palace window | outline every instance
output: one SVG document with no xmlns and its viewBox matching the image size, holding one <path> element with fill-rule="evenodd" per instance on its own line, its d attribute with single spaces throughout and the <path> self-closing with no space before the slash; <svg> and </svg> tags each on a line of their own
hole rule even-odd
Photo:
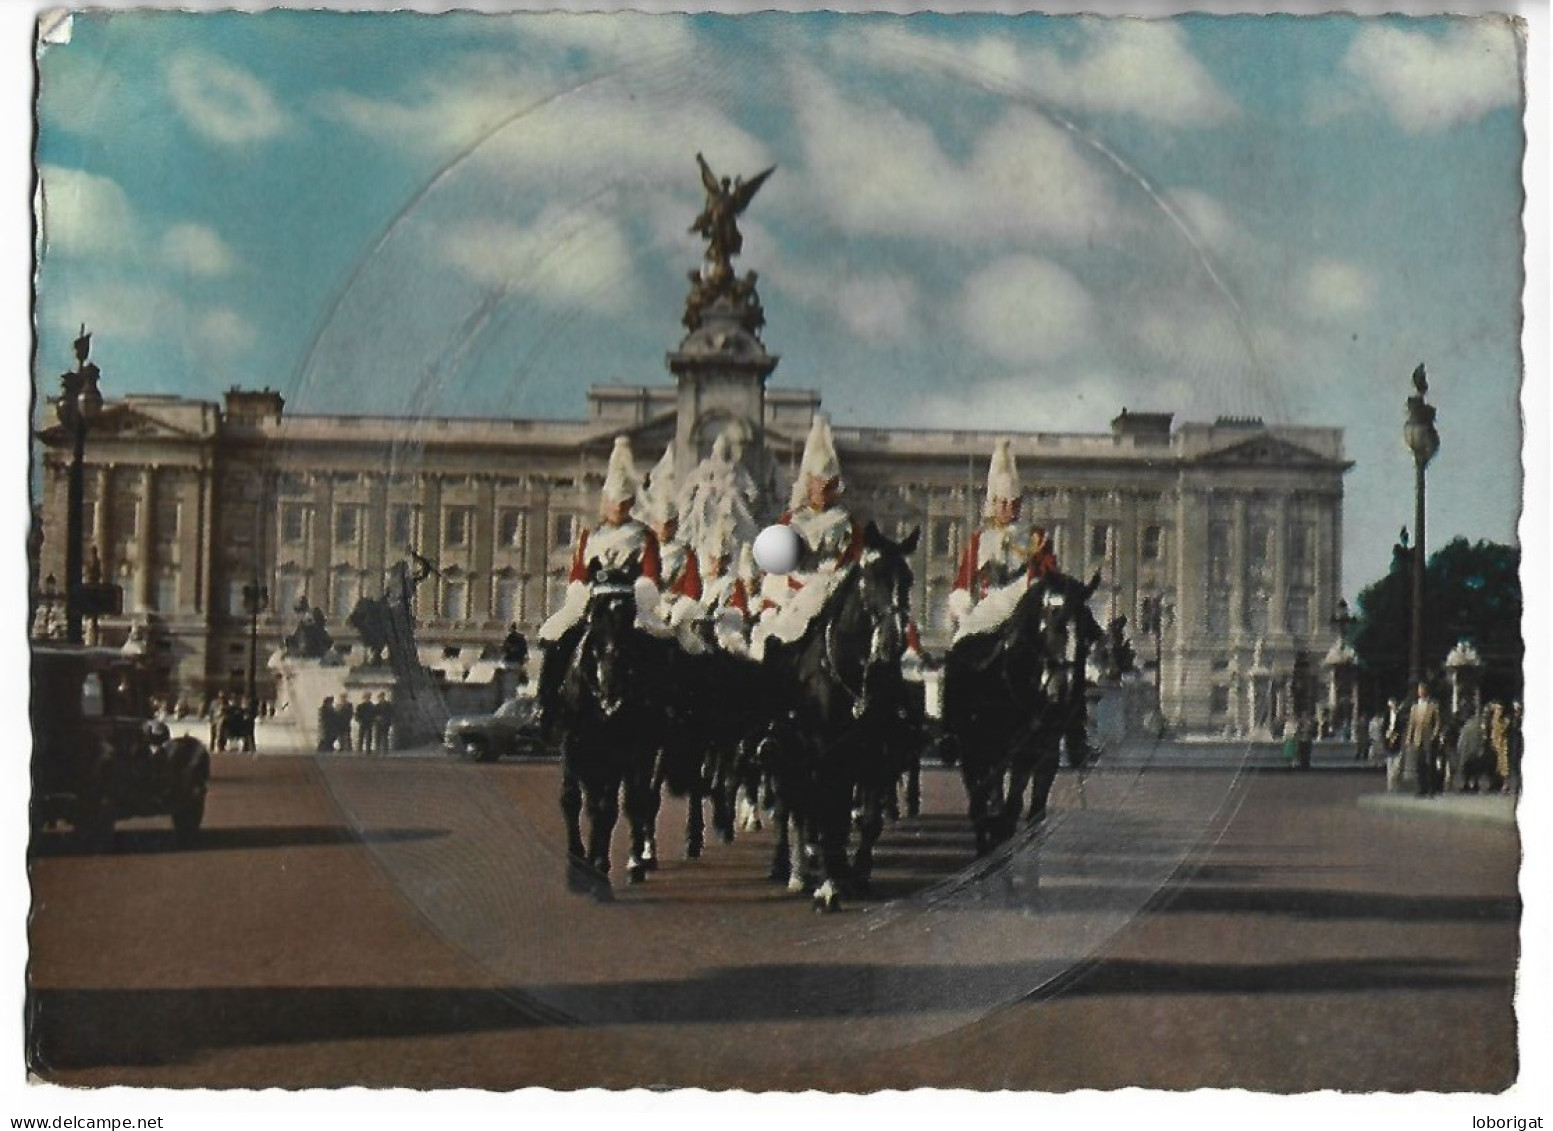
<svg viewBox="0 0 1553 1131">
<path fill-rule="evenodd" d="M 1309 593 L 1297 592 L 1289 594 L 1286 608 L 1287 616 L 1287 628 L 1290 633 L 1297 636 L 1308 635 L 1311 631 L 1311 598 Z"/>
<path fill-rule="evenodd" d="M 455 507 L 444 510 L 444 530 L 443 545 L 447 547 L 461 547 L 468 544 L 472 522 L 472 508 Z"/>
<path fill-rule="evenodd" d="M 1092 523 L 1090 529 L 1089 552 L 1091 560 L 1099 559 L 1104 560 L 1109 559 L 1112 542 L 1113 528 L 1111 524 L 1103 522 Z"/>
<path fill-rule="evenodd" d="M 1291 585 L 1304 586 L 1312 586 L 1314 582 L 1315 533 L 1313 524 L 1305 522 L 1296 522 L 1290 525 L 1288 534 L 1289 550 L 1289 561 L 1288 580 Z"/>
<path fill-rule="evenodd" d="M 332 615 L 342 621 L 353 611 L 360 595 L 360 580 L 355 574 L 340 572 L 335 575 L 331 583 Z"/>
<path fill-rule="evenodd" d="M 498 533 L 498 546 L 502 548 L 521 552 L 526 538 L 527 511 L 513 509 L 500 511 Z"/>
<path fill-rule="evenodd" d="M 274 608 L 277 613 L 289 617 L 297 612 L 297 607 L 305 598 L 304 578 L 291 574 L 284 574 L 277 580 Z"/>
<path fill-rule="evenodd" d="M 1225 685 L 1216 685 L 1211 688 L 1210 697 L 1210 712 L 1214 715 L 1224 715 L 1228 714 L 1230 702 L 1230 688 Z"/>
<path fill-rule="evenodd" d="M 466 619 L 467 615 L 468 583 L 462 579 L 447 579 L 443 581 L 440 614 L 443 619 L 456 621 Z"/>
<path fill-rule="evenodd" d="M 163 613 L 175 613 L 177 606 L 177 574 L 169 571 L 160 573 L 154 578 L 152 601 L 154 610 Z"/>
<path fill-rule="evenodd" d="M 415 507 L 410 504 L 394 504 L 390 511 L 390 549 L 397 551 L 416 545 Z"/>
<path fill-rule="evenodd" d="M 355 545 L 360 535 L 361 507 L 354 505 L 341 505 L 336 508 L 335 519 L 334 544 L 340 546 Z"/>
<path fill-rule="evenodd" d="M 1142 536 L 1141 556 L 1144 561 L 1151 562 L 1158 561 L 1162 557 L 1163 539 L 1163 529 L 1158 525 L 1149 525 L 1144 528 Z"/>
<path fill-rule="evenodd" d="M 1226 522 L 1210 522 L 1208 532 L 1208 580 L 1211 586 L 1224 586 L 1228 584 L 1230 572 L 1230 557 L 1231 525 Z"/>
<path fill-rule="evenodd" d="M 280 514 L 281 538 L 284 543 L 299 543 L 305 540 L 308 508 L 298 504 L 283 504 Z"/>
<path fill-rule="evenodd" d="M 556 514 L 553 519 L 553 526 L 552 549 L 571 548 L 576 538 L 576 520 L 574 514 Z"/>
<path fill-rule="evenodd" d="M 945 558 L 953 557 L 957 553 L 959 542 L 959 523 L 954 519 L 933 519 L 932 526 L 931 552 L 934 557 Z"/>
<path fill-rule="evenodd" d="M 514 577 L 501 577 L 496 581 L 494 595 L 494 616 L 504 624 L 520 622 L 523 618 L 523 588 L 521 579 Z"/>
</svg>

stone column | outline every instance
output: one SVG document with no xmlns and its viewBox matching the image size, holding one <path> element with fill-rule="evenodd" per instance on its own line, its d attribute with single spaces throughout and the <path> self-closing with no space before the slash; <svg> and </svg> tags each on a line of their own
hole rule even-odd
<svg viewBox="0 0 1553 1131">
<path fill-rule="evenodd" d="M 1232 503 L 1232 524 L 1230 554 L 1230 611 L 1229 628 L 1231 639 L 1238 642 L 1244 639 L 1246 632 L 1245 614 L 1246 610 L 1248 558 L 1247 549 L 1248 532 L 1247 511 L 1247 502 L 1244 495 L 1236 494 Z"/>
<path fill-rule="evenodd" d="M 1288 492 L 1279 493 L 1275 504 L 1273 579 L 1268 611 L 1270 635 L 1282 638 L 1289 633 L 1288 622 L 1287 601 L 1290 581 L 1289 558 L 1289 546 L 1291 534 L 1290 517 L 1290 498 Z"/>
<path fill-rule="evenodd" d="M 141 613 L 151 607 L 154 564 L 153 547 L 154 535 L 155 479 L 156 467 L 149 465 L 141 469 L 140 503 L 136 516 L 136 558 L 133 582 L 134 588 L 134 610 Z"/>
</svg>

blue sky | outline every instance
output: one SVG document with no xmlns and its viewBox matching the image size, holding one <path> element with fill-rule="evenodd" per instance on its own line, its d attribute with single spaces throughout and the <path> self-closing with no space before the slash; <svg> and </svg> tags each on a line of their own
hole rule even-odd
<svg viewBox="0 0 1553 1131">
<path fill-rule="evenodd" d="M 579 417 L 589 383 L 662 383 L 699 241 L 686 231 L 702 200 L 694 153 L 731 175 L 778 166 L 747 215 L 741 268 L 759 271 L 778 386 L 818 387 L 838 423 L 1101 431 L 1122 406 L 1197 419 L 1246 414 L 1348 430 L 1345 585 L 1350 595 L 1385 569 L 1397 529 L 1411 518 L 1411 468 L 1400 430 L 1413 366 L 1427 362 L 1444 442 L 1430 475 L 1430 547 L 1455 535 L 1513 541 L 1519 506 L 1522 139 L 1518 47 L 1509 23 L 1491 19 L 1187 17 L 1155 21 L 996 15 L 516 16 L 271 11 L 258 14 L 150 11 L 82 14 L 40 58 L 37 152 L 46 203 L 38 290 L 39 380 L 52 391 L 79 323 L 90 323 L 107 390 L 217 397 L 232 384 L 281 388 L 293 410 Z"/>
</svg>

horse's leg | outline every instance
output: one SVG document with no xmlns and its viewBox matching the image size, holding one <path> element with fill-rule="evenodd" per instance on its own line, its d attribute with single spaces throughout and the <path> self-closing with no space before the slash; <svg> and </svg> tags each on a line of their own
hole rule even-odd
<svg viewBox="0 0 1553 1131">
<path fill-rule="evenodd" d="M 575 861 L 584 861 L 586 857 L 581 834 L 582 791 L 579 779 L 569 765 L 570 753 L 563 756 L 563 764 L 560 797 L 560 805 L 566 826 L 568 855 Z"/>
<path fill-rule="evenodd" d="M 607 785 L 594 787 L 586 789 L 586 799 L 590 817 L 588 862 L 601 874 L 607 875 L 610 869 L 610 844 L 619 815 L 620 802 L 619 798 L 620 782 L 613 782 Z"/>
<path fill-rule="evenodd" d="M 869 893 L 873 860 L 873 848 L 882 835 L 884 824 L 884 790 L 868 787 L 864 792 L 864 813 L 859 825 L 859 845 L 853 857 L 851 872 L 854 888 L 858 895 L 865 896 Z M 893 780 L 888 787 L 889 795 L 894 796 L 896 786 Z"/>
<path fill-rule="evenodd" d="M 801 836 L 792 836 L 787 808 L 779 799 L 773 808 L 773 824 L 776 834 L 771 867 L 768 875 L 771 880 L 782 883 L 788 883 L 796 876 L 801 881 L 801 867 L 795 868 L 794 843 L 801 842 Z"/>
<path fill-rule="evenodd" d="M 729 763 L 730 755 L 725 747 L 718 747 L 714 756 L 710 791 L 712 806 L 712 827 L 724 843 L 733 843 L 735 828 L 734 812 L 737 790 L 737 778 Z"/>
<path fill-rule="evenodd" d="M 909 756 L 906 791 L 906 812 L 908 817 L 918 817 L 921 811 L 921 785 L 922 751 L 920 743 L 913 742 Z"/>
<path fill-rule="evenodd" d="M 687 794 L 687 815 L 685 855 L 687 859 L 699 859 L 704 846 L 705 820 L 703 809 L 704 800 L 708 791 L 707 780 L 698 763 L 694 770 Z"/>
<path fill-rule="evenodd" d="M 815 830 L 819 844 L 820 877 L 813 896 L 815 909 L 821 913 L 838 912 L 843 888 L 851 877 L 846 849 L 852 822 L 852 789 L 834 788 L 826 791 L 821 803 Z"/>
<path fill-rule="evenodd" d="M 1033 745 L 1035 757 L 1031 775 L 1031 800 L 1028 820 L 1032 825 L 1045 819 L 1050 794 L 1057 774 L 1060 758 L 1060 751 L 1057 734 L 1039 736 Z"/>
</svg>

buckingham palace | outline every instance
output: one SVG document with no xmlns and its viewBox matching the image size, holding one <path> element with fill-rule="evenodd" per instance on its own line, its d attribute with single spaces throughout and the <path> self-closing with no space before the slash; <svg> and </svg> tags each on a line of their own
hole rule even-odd
<svg viewBox="0 0 1553 1131">
<path fill-rule="evenodd" d="M 417 637 L 426 656 L 473 657 L 497 644 L 513 622 L 529 634 L 560 603 L 578 527 L 596 520 L 598 490 L 615 437 L 626 436 L 643 467 L 677 444 L 692 463 L 730 421 L 746 430 L 743 439 L 789 482 L 821 395 L 817 391 L 765 388 L 776 360 L 749 334 L 743 364 L 732 364 L 726 338 L 697 351 L 698 326 L 668 360 L 676 385 L 591 387 L 583 420 L 420 418 L 291 414 L 277 391 L 230 389 L 220 401 L 133 394 L 105 404 L 86 448 L 83 530 L 94 572 L 123 589 L 123 611 L 92 626 L 102 643 L 141 638 L 166 692 L 192 698 L 244 686 L 254 622 L 244 589 L 263 587 L 270 598 L 256 621 L 260 657 L 276 649 L 306 602 L 322 608 L 337 644 L 355 641 L 345 618 L 360 597 L 382 593 L 387 571 L 412 546 L 440 569 L 416 593 Z M 1333 639 L 1331 620 L 1340 593 L 1344 439 L 1338 428 L 1268 426 L 1255 417 L 1176 422 L 1170 413 L 1120 411 L 1105 433 L 1008 433 L 1025 483 L 1025 517 L 1049 530 L 1063 570 L 1102 581 L 1091 602 L 1102 624 L 1121 616 L 1171 725 L 1186 731 L 1233 732 L 1247 725 L 1260 679 L 1265 703 L 1284 713 L 1298 667 L 1318 662 Z M 964 542 L 979 521 L 988 456 L 1002 432 L 835 427 L 851 512 L 897 534 L 921 526 L 912 605 L 929 653 L 948 645 L 947 599 Z M 45 430 L 36 576 L 63 574 L 68 447 L 56 430 Z"/>
</svg>

